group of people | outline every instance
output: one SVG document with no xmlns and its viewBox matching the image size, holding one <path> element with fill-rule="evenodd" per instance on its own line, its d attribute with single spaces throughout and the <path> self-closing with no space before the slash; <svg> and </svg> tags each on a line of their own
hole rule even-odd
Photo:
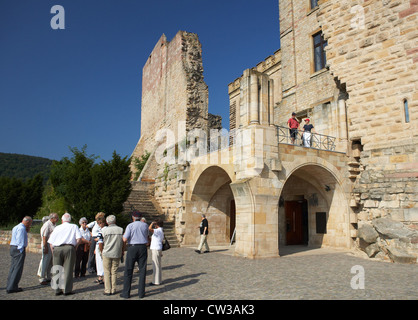
<svg viewBox="0 0 418 320">
<path fill-rule="evenodd" d="M 120 297 L 129 299 L 131 295 L 131 285 L 135 263 L 138 263 L 139 277 L 138 297 L 142 298 L 145 294 L 145 281 L 148 252 L 148 245 L 151 252 L 153 271 L 153 280 L 150 285 L 160 285 L 162 280 L 161 258 L 164 235 L 162 219 L 158 219 L 147 225 L 139 212 L 132 212 L 132 223 L 128 224 L 124 233 L 122 228 L 116 225 L 116 218 L 113 214 L 106 217 L 104 213 L 100 212 L 95 216 L 95 221 L 89 224 L 86 218 L 79 219 L 80 228 L 71 222 L 71 214 L 65 213 L 61 218 L 62 224 L 56 225 L 60 217 L 55 213 L 51 214 L 41 228 L 42 246 L 42 256 L 38 271 L 39 280 L 42 285 L 50 284 L 55 291 L 55 295 L 73 295 L 73 278 L 85 277 L 87 271 L 96 270 L 98 278 L 95 283 L 104 284 L 104 295 L 111 295 L 116 294 L 117 270 L 126 253 L 123 287 Z M 28 216 L 23 218 L 22 222 L 13 228 L 10 246 L 11 263 L 6 288 L 7 293 L 21 292 L 23 290 L 18 285 L 22 275 L 25 257 L 25 249 L 28 244 L 28 233 L 32 224 L 32 218 Z"/>
<path fill-rule="evenodd" d="M 296 118 L 296 113 L 294 112 L 293 111 L 292 116 L 288 121 L 287 123 L 290 133 L 291 144 L 295 144 L 297 139 L 297 135 L 300 129 L 302 133 L 303 146 L 307 147 L 311 147 L 311 135 L 313 131 L 314 126 L 310 123 L 310 119 L 308 118 L 305 119 L 305 123 L 303 127 L 299 129 L 300 125 L 297 119 Z"/>
</svg>

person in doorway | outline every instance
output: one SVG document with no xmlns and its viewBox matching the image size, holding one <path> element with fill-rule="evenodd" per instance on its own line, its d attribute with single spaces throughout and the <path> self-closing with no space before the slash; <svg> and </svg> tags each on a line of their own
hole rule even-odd
<svg viewBox="0 0 418 320">
<path fill-rule="evenodd" d="M 293 111 L 292 116 L 288 121 L 287 123 L 290 133 L 290 137 L 292 145 L 293 144 L 295 144 L 297 137 L 298 130 L 299 126 L 299 122 L 296 119 L 296 113 L 294 112 Z"/>
<path fill-rule="evenodd" d="M 197 250 L 195 250 L 196 252 L 200 254 L 202 248 L 204 244 L 206 250 L 203 252 L 206 253 L 210 252 L 209 246 L 207 241 L 208 229 L 208 221 L 206 218 L 205 214 L 202 214 L 202 217 L 201 222 L 198 228 L 200 229 L 200 235 L 201 235 L 200 239 L 200 243 Z"/>
<path fill-rule="evenodd" d="M 11 264 L 7 280 L 6 291 L 8 293 L 14 293 L 23 291 L 23 289 L 18 287 L 18 285 L 22 275 L 26 253 L 26 248 L 28 244 L 28 233 L 32 224 L 32 218 L 28 216 L 25 216 L 20 224 L 19 224 L 12 229 L 12 236 L 10 244 L 10 248 Z"/>
<path fill-rule="evenodd" d="M 302 129 L 303 133 L 303 145 L 306 147 L 311 147 L 311 134 L 313 131 L 314 126 L 311 124 L 310 123 L 310 119 L 308 118 L 305 119 L 305 124 Z"/>
</svg>

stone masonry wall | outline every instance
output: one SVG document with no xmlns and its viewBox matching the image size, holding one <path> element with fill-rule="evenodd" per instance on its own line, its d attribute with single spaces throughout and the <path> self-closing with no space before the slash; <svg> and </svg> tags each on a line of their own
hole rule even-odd
<svg viewBox="0 0 418 320">
<path fill-rule="evenodd" d="M 352 207 L 358 215 L 359 237 L 360 244 L 370 257 L 382 255 L 390 256 L 392 260 L 413 261 L 418 255 L 417 231 L 418 227 L 418 160 L 417 151 L 418 133 L 416 129 L 418 122 L 417 112 L 418 108 L 418 0 L 392 0 L 372 1 L 350 0 L 341 1 L 333 0 L 322 0 L 316 17 L 329 44 L 326 48 L 327 60 L 332 75 L 345 84 L 348 95 L 347 106 L 348 128 L 349 139 L 359 146 L 358 155 L 359 167 L 353 191 L 355 202 Z M 400 233 L 392 232 L 384 234 L 379 225 L 380 218 L 396 229 L 407 228 Z M 381 237 L 369 236 L 363 231 L 371 228 Z M 410 120 L 406 121 L 404 105 L 407 100 Z M 404 227 L 397 225 L 401 221 Z"/>
</svg>

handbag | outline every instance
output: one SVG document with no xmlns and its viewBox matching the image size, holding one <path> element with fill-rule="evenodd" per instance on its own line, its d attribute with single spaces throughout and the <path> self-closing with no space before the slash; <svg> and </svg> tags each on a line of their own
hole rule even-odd
<svg viewBox="0 0 418 320">
<path fill-rule="evenodd" d="M 171 248 L 171 247 L 168 241 L 164 235 L 164 237 L 162 249 L 162 251 L 165 251 Z"/>
</svg>

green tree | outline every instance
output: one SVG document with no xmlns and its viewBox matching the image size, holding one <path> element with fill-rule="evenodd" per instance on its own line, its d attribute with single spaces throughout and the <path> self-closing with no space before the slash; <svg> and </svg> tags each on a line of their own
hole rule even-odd
<svg viewBox="0 0 418 320">
<path fill-rule="evenodd" d="M 14 223 L 20 221 L 26 215 L 33 217 L 36 213 L 38 209 L 42 204 L 43 182 L 43 177 L 40 175 L 36 175 L 35 177 L 26 181 L 22 181 L 21 179 L 5 177 L 0 177 L 0 225 L 6 225 L 9 223 Z"/>
<path fill-rule="evenodd" d="M 70 159 L 64 158 L 60 161 L 53 163 L 50 176 L 51 183 L 54 189 L 56 194 L 64 199 L 67 209 L 74 217 L 77 220 L 83 216 L 89 220 L 93 220 L 96 214 L 101 211 L 108 215 L 112 214 L 118 217 L 122 218 L 123 204 L 128 197 L 131 191 L 130 176 L 130 159 L 122 158 L 114 151 L 111 161 L 103 161 L 99 164 L 95 163 L 96 157 L 86 155 L 86 145 L 80 150 L 74 148 L 70 149 L 74 156 Z"/>
</svg>

